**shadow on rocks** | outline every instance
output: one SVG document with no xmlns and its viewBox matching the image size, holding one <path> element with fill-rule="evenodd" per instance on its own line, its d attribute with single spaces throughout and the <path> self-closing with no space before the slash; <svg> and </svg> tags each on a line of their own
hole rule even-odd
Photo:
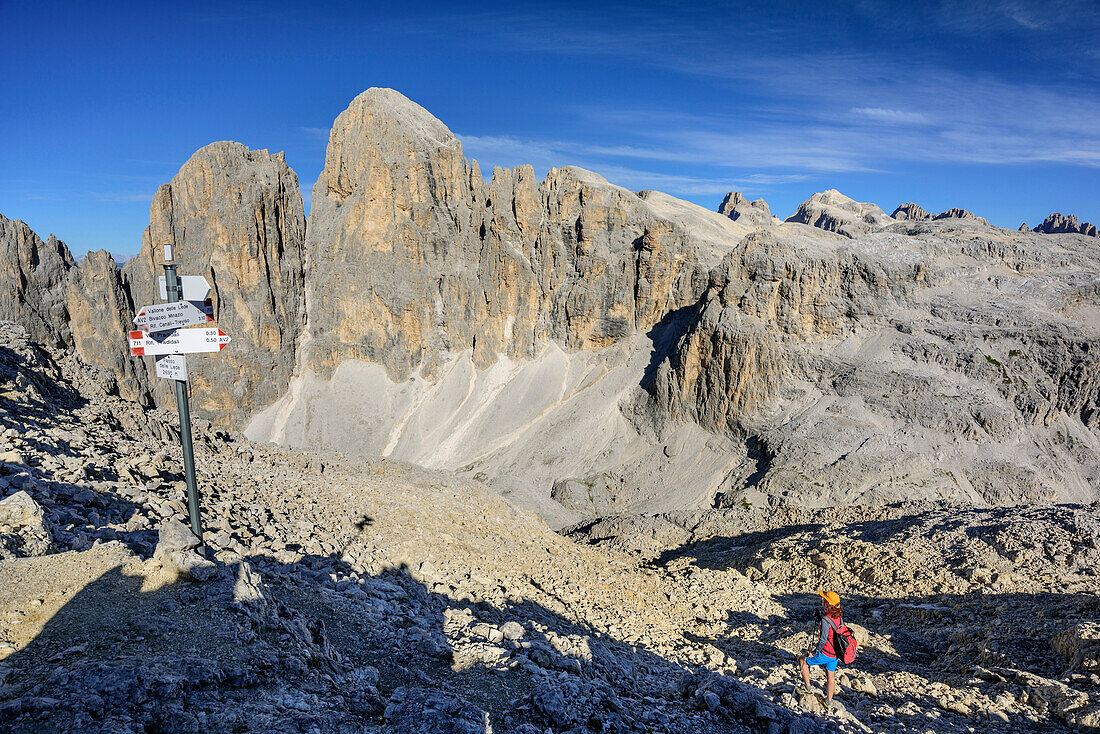
<svg viewBox="0 0 1100 734">
<path fill-rule="evenodd" d="M 32 607 L 43 585 L 56 584 L 65 566 L 84 569 L 61 585 L 87 583 L 54 609 L 54 588 L 45 592 L 40 632 L 0 664 L 0 729 L 15 733 L 49 731 L 130 732 L 488 732 L 631 732 L 636 731 L 779 732 L 840 731 L 834 722 L 794 714 L 734 678 L 662 658 L 641 646 L 628 644 L 530 601 L 498 606 L 436 594 L 401 566 L 363 576 L 335 556 L 305 556 L 294 564 L 222 551 L 201 575 L 171 567 L 164 552 L 142 558 L 115 541 L 78 554 L 55 554 L 0 563 L 0 574 L 21 578 L 27 590 L 16 606 Z"/>
</svg>

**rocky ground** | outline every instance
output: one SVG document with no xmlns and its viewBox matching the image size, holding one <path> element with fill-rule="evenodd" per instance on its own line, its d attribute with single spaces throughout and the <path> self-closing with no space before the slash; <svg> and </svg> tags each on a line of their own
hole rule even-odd
<svg viewBox="0 0 1100 734">
<path fill-rule="evenodd" d="M 63 352 L 36 346 L 13 324 L 0 324 L 0 721 L 3 731 L 151 731 L 642 732 L 1089 731 L 1100 726 L 1099 508 L 1095 506 L 976 510 L 929 505 L 839 510 L 727 510 L 593 522 L 564 537 L 472 481 L 398 462 L 304 453 L 256 443 L 199 422 L 196 449 L 208 549 L 204 558 L 188 541 L 177 431 L 171 412 L 147 411 L 118 397 L 111 377 Z M 827 712 L 816 696 L 794 696 L 795 654 L 809 642 L 804 630 L 822 586 L 837 588 L 862 645 L 859 660 L 841 673 L 836 708 Z"/>
</svg>

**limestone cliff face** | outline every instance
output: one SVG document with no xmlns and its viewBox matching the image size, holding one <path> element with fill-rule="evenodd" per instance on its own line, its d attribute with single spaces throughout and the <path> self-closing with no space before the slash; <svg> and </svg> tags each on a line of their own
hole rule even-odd
<svg viewBox="0 0 1100 734">
<path fill-rule="evenodd" d="M 296 175 L 286 164 L 281 153 L 272 155 L 265 150 L 251 150 L 238 143 L 218 142 L 199 149 L 168 184 L 160 186 L 150 207 L 150 225 L 145 231 L 140 252 L 123 266 L 124 277 L 135 307 L 161 301 L 157 292 L 157 277 L 163 274 L 163 243 L 173 243 L 180 274 L 205 276 L 211 286 L 216 321 L 234 340 L 218 355 L 193 355 L 187 359 L 196 412 L 222 423 L 235 424 L 256 409 L 276 400 L 287 387 L 294 364 L 297 342 L 304 323 L 303 253 L 304 225 L 303 205 Z M 166 385 L 157 383 L 158 402 L 169 401 Z"/>
<path fill-rule="evenodd" d="M 1070 238 L 1053 249 L 1037 234 L 1000 231 L 968 218 L 923 222 L 839 243 L 792 231 L 759 232 L 745 239 L 715 271 L 689 325 L 657 372 L 652 391 L 654 401 L 671 415 L 749 439 L 757 464 L 754 479 L 719 502 L 786 500 L 809 504 L 893 501 L 907 497 L 945 497 L 993 503 L 1094 497 L 1100 484 L 1100 444 L 1094 432 L 1100 421 L 1100 359 L 1095 349 L 1100 330 L 1097 281 L 1100 263 L 1085 237 Z"/>
<path fill-rule="evenodd" d="M 67 291 L 67 309 L 69 314 L 74 347 L 84 362 L 102 367 L 115 378 L 118 392 L 122 397 L 144 404 L 149 403 L 151 396 L 150 378 L 143 359 L 130 356 L 128 349 L 127 332 L 133 328 L 134 308 L 118 267 L 111 255 L 103 250 L 88 253 L 72 271 Z"/>
<path fill-rule="evenodd" d="M 752 413 L 776 394 L 784 378 L 800 376 L 808 368 L 784 346 L 838 338 L 853 330 L 861 319 L 883 313 L 924 279 L 923 263 L 907 260 L 892 262 L 866 256 L 841 242 L 824 243 L 801 234 L 767 231 L 748 235 L 711 274 L 708 289 L 696 307 L 695 320 L 658 370 L 653 392 L 674 417 L 687 417 L 714 430 L 739 430 L 738 418 Z"/>
<path fill-rule="evenodd" d="M 487 184 L 475 162 L 465 160 L 459 140 L 428 112 L 393 90 L 372 89 L 360 95 L 334 122 L 324 169 L 315 186 L 307 234 L 309 338 L 304 349 L 308 368 L 327 377 L 341 361 L 351 358 L 382 363 L 397 381 L 419 368 L 431 376 L 446 355 L 471 349 L 476 366 L 487 366 L 499 356 L 530 357 L 551 340 L 570 350 L 603 347 L 654 324 L 669 311 L 696 301 L 705 284 L 709 261 L 699 243 L 638 195 L 579 168 L 553 169 L 541 183 L 530 166 L 495 171 Z"/>
<path fill-rule="evenodd" d="M 52 235 L 44 243 L 22 220 L 11 220 L 0 214 L 0 319 L 15 321 L 24 326 L 34 341 L 57 347 L 69 345 L 72 341 L 66 306 L 66 289 L 70 271 L 75 267 L 75 262 L 65 245 Z"/>
<path fill-rule="evenodd" d="M 856 237 L 886 227 L 895 221 L 875 204 L 858 202 L 833 189 L 823 192 L 817 193 L 801 204 L 795 214 L 788 218 L 787 222 L 802 223 L 849 237 Z"/>
</svg>

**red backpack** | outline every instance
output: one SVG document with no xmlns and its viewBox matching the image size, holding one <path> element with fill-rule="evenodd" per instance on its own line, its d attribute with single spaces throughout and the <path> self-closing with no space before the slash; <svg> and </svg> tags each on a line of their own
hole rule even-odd
<svg viewBox="0 0 1100 734">
<path fill-rule="evenodd" d="M 837 658 L 844 664 L 851 664 L 855 660 L 857 653 L 857 641 L 853 634 L 848 626 L 843 624 L 838 627 L 832 619 L 825 615 L 829 625 L 833 630 L 833 648 Z"/>
</svg>

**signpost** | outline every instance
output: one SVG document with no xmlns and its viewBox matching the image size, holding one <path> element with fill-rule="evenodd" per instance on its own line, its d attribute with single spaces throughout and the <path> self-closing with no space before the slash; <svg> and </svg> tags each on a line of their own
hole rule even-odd
<svg viewBox="0 0 1100 734">
<path fill-rule="evenodd" d="M 159 332 L 154 335 L 138 330 L 128 332 L 131 354 L 135 356 L 149 356 L 192 353 L 217 352 L 224 348 L 232 339 L 219 328 L 179 328 L 166 332 Z"/>
<path fill-rule="evenodd" d="M 187 373 L 186 358 L 182 355 L 163 355 L 155 357 L 155 367 L 157 376 L 163 378 L 186 382 L 188 380 Z"/>
<path fill-rule="evenodd" d="M 200 324 L 204 324 L 213 320 L 212 316 L 203 308 L 190 301 L 178 301 L 180 302 L 148 305 L 141 308 L 133 321 L 142 330 L 150 332 L 157 332 Z"/>
<path fill-rule="evenodd" d="M 177 300 L 196 301 L 204 301 L 211 290 L 209 283 L 204 276 L 177 276 L 177 282 L 182 286 L 182 292 L 178 296 Z M 169 276 L 158 276 L 160 297 L 174 303 L 168 290 Z M 166 272 L 169 265 L 165 264 Z"/>
<path fill-rule="evenodd" d="M 202 541 L 202 532 L 190 420 L 188 375 L 185 354 L 218 352 L 230 342 L 230 337 L 216 327 L 185 328 L 212 323 L 212 308 L 206 300 L 211 287 L 203 276 L 178 276 L 174 262 L 172 245 L 166 244 L 164 248 L 164 275 L 158 278 L 160 295 L 167 303 L 151 304 L 141 308 L 133 321 L 139 328 L 128 333 L 132 356 L 154 356 L 156 376 L 173 380 L 180 419 L 180 428 L 191 530 Z"/>
</svg>

